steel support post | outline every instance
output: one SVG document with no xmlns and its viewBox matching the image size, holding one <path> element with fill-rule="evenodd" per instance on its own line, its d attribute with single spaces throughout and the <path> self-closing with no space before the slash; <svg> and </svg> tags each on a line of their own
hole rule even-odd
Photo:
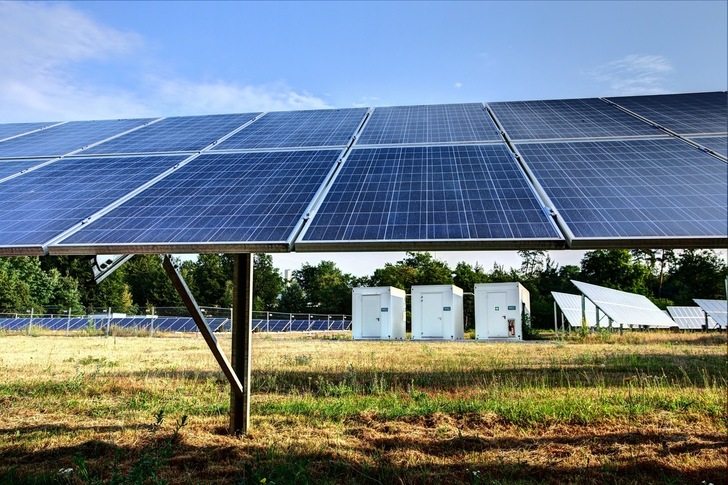
<svg viewBox="0 0 728 485">
<path fill-rule="evenodd" d="M 232 348 L 231 355 L 232 367 L 242 383 L 242 394 L 231 392 L 230 423 L 231 432 L 235 434 L 246 434 L 249 428 L 250 420 L 250 392 L 251 370 L 252 328 L 253 286 L 253 255 L 248 253 L 234 255 L 233 294 Z"/>
<path fill-rule="evenodd" d="M 228 361 L 214 334 L 209 327 L 200 309 L 185 282 L 172 263 L 171 259 L 167 254 L 164 259 L 163 267 L 196 324 L 200 332 L 228 380 L 231 386 L 231 395 L 236 396 L 240 401 L 249 402 L 249 386 L 250 380 L 249 365 L 247 374 L 243 373 Z M 231 399 L 231 417 L 244 413 L 246 418 L 241 420 L 244 425 L 235 426 L 231 418 L 231 432 L 238 434 L 247 432 L 248 415 L 249 405 L 242 410 L 240 406 L 236 407 L 233 399 Z M 236 352 L 236 322 L 233 322 L 233 336 L 232 359 L 235 364 Z M 237 321 L 241 318 L 240 314 L 248 316 L 248 335 L 250 326 L 250 312 L 246 313 L 236 311 L 233 316 Z M 236 256 L 236 265 L 234 275 L 238 275 L 238 257 Z M 245 377 L 244 386 L 237 375 Z M 240 290 L 237 280 L 234 281 L 236 290 Z M 247 358 L 251 354 L 248 347 Z M 248 290 L 252 287 L 252 278 Z M 234 302 L 237 295 L 237 291 L 234 295 Z M 252 263 L 251 265 L 251 276 L 252 276 Z"/>
</svg>

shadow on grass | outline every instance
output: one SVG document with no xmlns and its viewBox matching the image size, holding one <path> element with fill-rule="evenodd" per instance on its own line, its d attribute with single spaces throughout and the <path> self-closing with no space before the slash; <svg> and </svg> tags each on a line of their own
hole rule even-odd
<svg viewBox="0 0 728 485">
<path fill-rule="evenodd" d="M 428 423 L 422 423 L 418 433 L 383 432 L 383 423 L 362 422 L 347 422 L 347 434 L 355 436 L 342 443 L 270 445 L 267 438 L 223 439 L 224 444 L 199 446 L 185 441 L 184 432 L 172 443 L 171 453 L 148 465 L 155 476 L 170 483 L 232 483 L 243 484 L 276 483 L 402 483 L 419 484 L 442 483 L 601 483 L 628 484 L 725 482 L 726 466 L 721 458 L 728 443 L 724 437 L 703 434 L 687 437 L 678 433 L 660 432 L 628 432 L 598 433 L 585 427 L 570 436 L 520 436 L 513 434 L 504 438 L 479 436 L 477 430 L 466 428 L 459 437 L 439 437 L 434 433 L 421 433 Z M 153 439 L 142 440 L 138 446 L 119 446 L 110 442 L 94 439 L 75 446 L 48 447 L 42 450 L 18 449 L 9 453 L 7 448 L 0 450 L 0 484 L 54 483 L 60 469 L 75 468 L 81 456 L 89 476 L 101 483 L 108 482 L 114 472 L 128 476 L 142 457 L 168 437 L 158 436 Z M 33 432 L 36 427 L 20 428 L 21 433 Z M 57 427 L 58 434 L 72 431 Z M 624 451 L 634 447 L 634 454 Z M 673 458 L 668 464 L 664 457 Z M 715 459 L 705 460 L 711 454 Z"/>
</svg>

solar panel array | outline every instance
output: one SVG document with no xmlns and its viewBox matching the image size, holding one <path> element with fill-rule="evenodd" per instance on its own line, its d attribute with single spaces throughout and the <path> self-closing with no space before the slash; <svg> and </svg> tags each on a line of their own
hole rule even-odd
<svg viewBox="0 0 728 485">
<path fill-rule="evenodd" d="M 699 307 L 673 306 L 668 306 L 667 309 L 671 317 L 677 324 L 681 330 L 703 330 L 706 323 L 706 313 Z M 716 329 L 716 323 L 709 315 L 707 318 L 708 329 Z"/>
<path fill-rule="evenodd" d="M 573 328 L 582 328 L 582 316 L 584 316 L 587 328 L 596 328 L 596 307 L 589 299 L 585 299 L 584 304 L 584 312 L 582 312 L 582 299 L 581 295 L 569 294 L 551 291 L 552 295 L 556 303 L 561 310 L 570 326 Z M 608 326 L 608 319 L 606 319 L 604 313 L 600 313 L 600 327 L 604 328 Z"/>
<path fill-rule="evenodd" d="M 613 97 L 607 98 L 612 102 L 641 116 L 652 122 L 680 135 L 709 134 L 721 134 L 726 133 L 728 124 L 728 92 L 712 92 L 710 93 L 698 93 L 646 96 L 620 97 Z"/>
<path fill-rule="evenodd" d="M 723 329 L 728 328 L 728 301 L 724 300 L 700 299 L 694 299 L 693 301 L 706 313 L 712 318 L 719 327 Z"/>
<path fill-rule="evenodd" d="M 239 252 L 258 251 L 484 249 L 630 247 L 725 247 L 728 243 L 726 196 L 726 92 L 680 95 L 482 104 L 462 104 L 238 114 L 150 119 L 0 124 L 0 254 L 83 254 L 149 252 Z M 675 132 L 722 155 L 714 155 L 674 136 Z"/>
<path fill-rule="evenodd" d="M 613 326 L 626 325 L 631 325 L 662 328 L 677 326 L 673 320 L 656 306 L 645 296 L 622 291 L 577 281 L 571 280 L 574 285 L 598 308 L 613 320 Z"/>
</svg>

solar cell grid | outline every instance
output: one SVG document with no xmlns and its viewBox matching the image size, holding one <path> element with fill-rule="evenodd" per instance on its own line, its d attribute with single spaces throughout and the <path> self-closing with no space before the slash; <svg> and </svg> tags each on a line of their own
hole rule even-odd
<svg viewBox="0 0 728 485">
<path fill-rule="evenodd" d="M 363 120 L 367 110 L 363 108 L 354 109 L 324 110 L 317 110 L 282 112 L 270 112 L 242 130 L 216 146 L 212 150 L 253 149 L 311 147 L 344 147 L 348 143 Z"/>
<path fill-rule="evenodd" d="M 728 157 L 728 136 L 718 136 L 716 137 L 693 137 L 689 139 L 724 156 Z"/>
<path fill-rule="evenodd" d="M 695 134 L 724 133 L 728 132 L 728 92 L 712 92 L 710 93 L 701 93 L 624 97 L 616 97 L 608 99 L 619 105 L 672 131 L 682 135 Z"/>
<path fill-rule="evenodd" d="M 517 240 L 535 238 L 558 239 L 557 234 L 504 145 L 456 145 L 439 147 L 361 148 L 351 152 L 297 247 L 313 242 L 411 241 L 416 242 L 446 239 L 455 241 L 472 240 Z"/>
<path fill-rule="evenodd" d="M 701 330 L 706 322 L 706 315 L 700 307 L 688 307 L 668 306 L 667 309 L 671 317 L 677 324 L 680 329 L 689 330 Z M 710 317 L 708 317 L 708 328 L 716 328 L 716 322 Z"/>
<path fill-rule="evenodd" d="M 608 239 L 613 238 L 726 237 L 728 216 L 726 180 L 728 176 L 727 164 L 681 141 L 673 139 L 617 141 L 517 144 L 517 148 L 576 238 Z"/>
<path fill-rule="evenodd" d="M 0 140 L 19 135 L 51 125 L 56 123 L 48 122 L 40 122 L 36 123 L 16 123 L 0 124 Z"/>
<path fill-rule="evenodd" d="M 367 123 L 357 141 L 357 145 L 409 144 L 496 141 L 502 141 L 500 133 L 481 104 L 465 104 L 435 105 L 429 106 L 404 106 L 376 108 Z"/>
<path fill-rule="evenodd" d="M 143 153 L 156 152 L 198 151 L 216 141 L 254 118 L 258 113 L 181 117 L 168 118 L 140 129 L 85 150 L 83 154 Z"/>
<path fill-rule="evenodd" d="M 489 106 L 508 136 L 513 140 L 531 140 L 621 137 L 650 136 L 664 136 L 661 131 L 598 99 L 579 99 L 511 102 L 490 103 Z"/>
<path fill-rule="evenodd" d="M 0 160 L 0 180 L 8 176 L 13 175 L 27 169 L 46 162 L 48 160 L 36 159 L 32 159 L 30 160 Z"/>
<path fill-rule="evenodd" d="M 242 243 L 286 243 L 296 225 L 340 155 L 340 150 L 310 150 L 294 152 L 288 151 L 215 154 L 209 152 L 200 156 L 145 191 L 63 241 L 59 246 L 72 245 L 112 245 Z"/>
<path fill-rule="evenodd" d="M 20 137 L 11 139 L 0 143 L 0 157 L 10 157 L 15 158 L 39 156 L 59 156 L 68 154 L 89 145 L 100 141 L 146 123 L 149 119 L 133 119 L 131 120 L 118 120 L 84 121 L 70 122 Z"/>
<path fill-rule="evenodd" d="M 713 319 L 720 328 L 724 328 L 728 327 L 728 301 L 724 300 L 700 299 L 694 299 L 693 301 L 705 312 Z"/>
<path fill-rule="evenodd" d="M 185 158 L 178 156 L 64 159 L 0 184 L 0 247 L 7 246 L 33 247 L 42 245 L 69 228 L 137 188 Z"/>
</svg>

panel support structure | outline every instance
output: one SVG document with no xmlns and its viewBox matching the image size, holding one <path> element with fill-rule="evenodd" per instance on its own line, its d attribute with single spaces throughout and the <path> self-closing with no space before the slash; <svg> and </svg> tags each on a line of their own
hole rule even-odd
<svg viewBox="0 0 728 485">
<path fill-rule="evenodd" d="M 231 385 L 231 404 L 234 404 L 235 398 L 249 403 L 250 370 L 248 365 L 247 375 L 242 384 L 238 376 L 247 374 L 237 374 L 236 369 L 227 359 L 214 334 L 208 325 L 199 307 L 184 280 L 175 268 L 169 255 L 165 255 L 163 266 L 173 285 L 182 299 L 188 311 L 195 322 L 204 339 Z M 231 416 L 245 413 L 244 426 L 237 427 L 233 425 L 230 432 L 238 434 L 247 432 L 248 415 L 249 405 L 243 409 L 231 406 Z M 235 363 L 236 352 L 235 331 L 241 317 L 236 311 L 234 315 L 233 328 L 233 363 Z M 252 264 L 251 267 L 251 283 L 248 290 L 252 294 Z M 248 319 L 248 329 L 250 329 L 250 319 Z M 237 275 L 238 269 L 236 264 L 235 273 Z M 248 349 L 247 357 L 251 354 Z M 236 289 L 239 287 L 236 281 Z"/>
<path fill-rule="evenodd" d="M 237 375 L 243 381 L 242 393 L 231 392 L 230 423 L 231 433 L 238 435 L 246 434 L 250 423 L 250 398 L 252 335 L 253 279 L 253 255 L 249 253 L 234 254 L 233 291 L 232 354 L 231 352 L 232 367 Z"/>
</svg>

